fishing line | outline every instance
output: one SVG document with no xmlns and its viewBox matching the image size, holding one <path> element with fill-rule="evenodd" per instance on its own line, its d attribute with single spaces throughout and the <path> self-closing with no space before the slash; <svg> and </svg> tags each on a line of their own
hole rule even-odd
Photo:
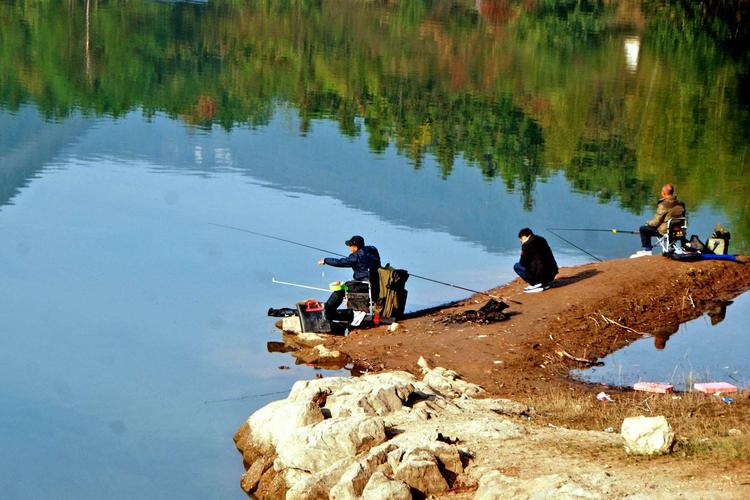
<svg viewBox="0 0 750 500">
<path fill-rule="evenodd" d="M 224 402 L 239 401 L 252 398 L 269 396 L 281 394 L 288 394 L 291 389 L 287 389 L 289 390 L 272 392 L 260 394 L 251 394 L 234 398 L 230 398 L 213 400 L 207 400 L 203 402 L 204 405 L 208 404 L 212 404 Z"/>
<path fill-rule="evenodd" d="M 320 251 L 325 253 L 342 257 L 346 257 L 345 255 L 325 249 L 305 244 L 295 241 L 264 233 L 234 226 L 208 222 L 208 224 L 215 226 L 238 231 L 275 240 L 280 241 L 299 246 Z M 441 281 L 411 273 L 409 273 L 412 277 L 455 288 L 486 296 L 498 300 L 508 300 L 517 304 L 521 304 L 521 302 L 504 297 L 500 297 L 480 291 Z"/>
<path fill-rule="evenodd" d="M 624 230 L 614 228 L 610 229 L 586 228 L 547 228 L 548 231 L 572 231 L 595 232 L 606 232 L 614 234 L 640 234 L 638 231 Z"/>
<path fill-rule="evenodd" d="M 560 234 L 555 233 L 553 229 L 547 228 L 547 232 L 548 231 L 562 240 L 577 249 L 585 253 L 600 262 L 603 262 L 603 260 L 594 255 L 582 248 L 573 243 L 559 235 Z"/>
</svg>

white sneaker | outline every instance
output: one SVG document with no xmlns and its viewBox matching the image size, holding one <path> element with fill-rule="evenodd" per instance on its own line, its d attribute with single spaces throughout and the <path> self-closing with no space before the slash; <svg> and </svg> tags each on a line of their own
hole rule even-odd
<svg viewBox="0 0 750 500">
<path fill-rule="evenodd" d="M 541 292 L 545 289 L 541 283 L 540 284 L 530 285 L 523 289 L 524 293 L 536 293 Z"/>
<path fill-rule="evenodd" d="M 642 257 L 649 256 L 653 255 L 651 250 L 640 250 L 629 256 L 631 257 L 629 258 L 637 258 Z"/>
</svg>

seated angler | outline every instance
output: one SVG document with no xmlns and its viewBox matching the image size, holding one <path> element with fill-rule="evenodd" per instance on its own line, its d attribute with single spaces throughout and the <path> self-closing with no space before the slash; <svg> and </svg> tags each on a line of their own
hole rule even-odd
<svg viewBox="0 0 750 500">
<path fill-rule="evenodd" d="M 670 219 L 684 217 L 686 216 L 685 204 L 677 199 L 674 193 L 674 188 L 672 184 L 666 183 L 661 190 L 661 198 L 658 200 L 656 213 L 653 218 L 647 221 L 645 225 L 640 227 L 639 231 L 643 248 L 629 257 L 634 258 L 652 255 L 652 250 L 653 246 L 651 242 L 653 236 L 660 237 L 667 233 L 668 228 L 667 223 Z"/>
<path fill-rule="evenodd" d="M 522 228 L 518 235 L 519 239 L 522 243 L 520 261 L 514 264 L 514 271 L 525 281 L 529 284 L 524 290 L 525 293 L 533 293 L 540 292 L 549 288 L 550 284 L 558 273 L 559 269 L 552 252 L 546 240 L 540 236 L 534 235 L 531 229 L 527 228 Z"/>
<path fill-rule="evenodd" d="M 370 271 L 376 271 L 381 265 L 379 253 L 376 247 L 372 246 L 366 246 L 362 236 L 355 235 L 344 243 L 350 248 L 350 255 L 342 258 L 323 258 L 318 261 L 318 265 L 328 265 L 336 267 L 351 267 L 353 270 L 353 279 L 357 281 L 369 281 Z M 343 289 L 334 291 L 326 302 L 325 307 L 326 316 L 329 318 L 334 318 L 337 309 L 343 301 L 345 296 L 345 292 Z"/>
</svg>

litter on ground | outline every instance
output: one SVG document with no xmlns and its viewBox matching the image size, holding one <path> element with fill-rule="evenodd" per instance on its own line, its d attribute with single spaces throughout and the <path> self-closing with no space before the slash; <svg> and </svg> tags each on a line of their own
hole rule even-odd
<svg viewBox="0 0 750 500">
<path fill-rule="evenodd" d="M 706 383 L 695 383 L 693 387 L 698 391 L 710 394 L 717 393 L 728 393 L 737 392 L 737 387 L 731 384 L 724 382 L 708 382 Z"/>
</svg>

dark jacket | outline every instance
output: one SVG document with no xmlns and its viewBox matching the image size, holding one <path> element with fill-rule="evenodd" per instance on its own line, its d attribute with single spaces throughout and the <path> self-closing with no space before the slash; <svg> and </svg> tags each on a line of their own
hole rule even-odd
<svg viewBox="0 0 750 500">
<path fill-rule="evenodd" d="M 353 279 L 360 281 L 368 281 L 370 270 L 376 271 L 381 265 L 380 257 L 377 249 L 373 246 L 365 246 L 346 257 L 340 258 L 324 258 L 325 264 L 336 267 L 351 267 L 353 270 Z"/>
<path fill-rule="evenodd" d="M 663 235 L 667 232 L 667 221 L 670 219 L 680 217 L 684 217 L 686 213 L 685 204 L 677 199 L 675 195 L 670 195 L 658 201 L 656 213 L 652 219 L 648 221 L 645 225 L 656 228 L 659 233 Z"/>
<path fill-rule="evenodd" d="M 522 246 L 521 251 L 520 264 L 526 269 L 527 273 L 528 282 L 534 284 L 551 282 L 557 274 L 559 270 L 551 250 L 546 240 L 542 236 L 532 235 Z"/>
</svg>

